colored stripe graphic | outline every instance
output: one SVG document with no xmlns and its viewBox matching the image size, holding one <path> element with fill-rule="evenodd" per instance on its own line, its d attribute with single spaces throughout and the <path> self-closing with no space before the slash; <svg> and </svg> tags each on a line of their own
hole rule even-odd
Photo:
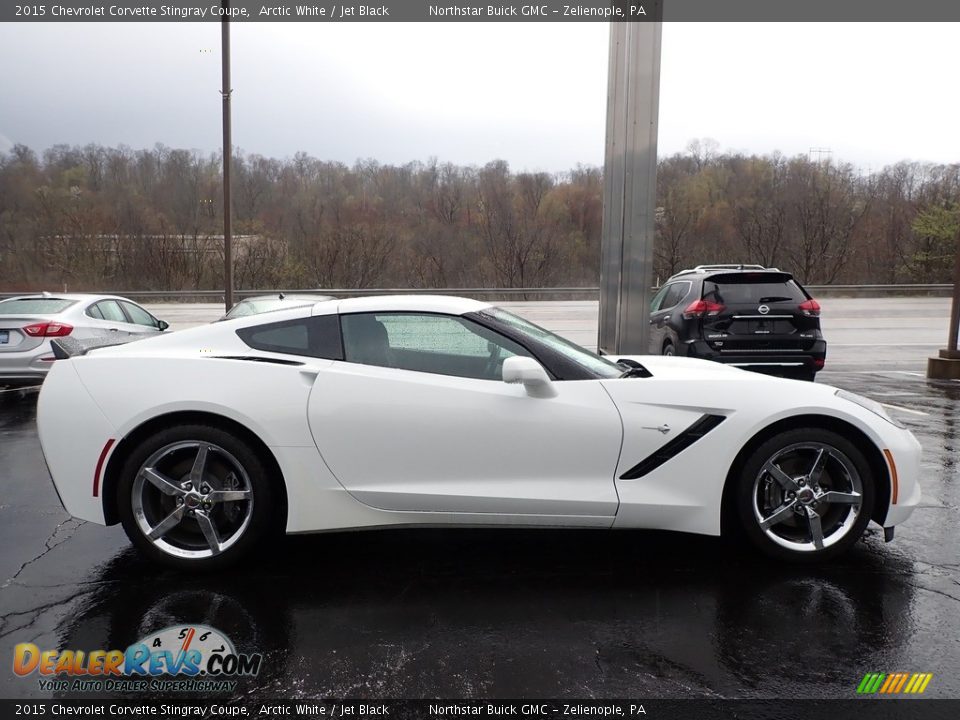
<svg viewBox="0 0 960 720">
<path fill-rule="evenodd" d="M 887 676 L 887 678 L 879 691 L 882 694 L 886 694 L 893 684 L 894 685 L 897 680 L 899 680 L 899 674 L 892 674 Z"/>
<path fill-rule="evenodd" d="M 908 673 L 900 673 L 900 679 L 896 685 L 892 692 L 899 693 L 908 679 Z"/>
<path fill-rule="evenodd" d="M 861 694 L 873 694 L 879 686 L 879 682 L 882 681 L 883 675 L 879 673 L 869 673 L 866 674 L 858 687 L 857 692 Z"/>
<path fill-rule="evenodd" d="M 912 673 L 898 672 L 893 674 L 877 673 L 868 673 L 864 675 L 856 690 L 858 694 L 923 694 L 933 677 L 933 673 Z"/>
</svg>

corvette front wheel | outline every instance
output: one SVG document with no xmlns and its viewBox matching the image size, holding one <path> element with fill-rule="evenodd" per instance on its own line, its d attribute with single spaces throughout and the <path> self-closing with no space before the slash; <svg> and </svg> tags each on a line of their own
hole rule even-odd
<svg viewBox="0 0 960 720">
<path fill-rule="evenodd" d="M 869 465 L 861 451 L 842 435 L 820 428 L 798 428 L 777 435 L 763 443 L 748 459 L 739 478 L 738 497 L 738 513 L 747 537 L 763 552 L 776 558 L 804 562 L 831 558 L 849 549 L 862 535 L 870 519 L 874 500 L 874 481 Z"/>
<path fill-rule="evenodd" d="M 149 438 L 133 451 L 125 463 L 119 487 L 118 509 L 125 532 L 136 547 L 151 559 L 179 569 L 198 570 L 220 569 L 234 563 L 251 550 L 267 529 L 273 507 L 272 495 L 262 461 L 247 445 L 220 428 L 202 425 L 188 425 L 165 430 Z"/>
</svg>

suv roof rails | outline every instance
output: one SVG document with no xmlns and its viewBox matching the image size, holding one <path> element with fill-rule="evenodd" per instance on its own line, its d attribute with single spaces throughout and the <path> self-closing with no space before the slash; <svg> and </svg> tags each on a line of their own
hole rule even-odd
<svg viewBox="0 0 960 720">
<path fill-rule="evenodd" d="M 709 264 L 696 266 L 693 270 L 696 271 L 719 270 L 725 269 L 736 270 L 762 270 L 766 269 L 775 270 L 775 268 L 768 268 L 762 265 L 756 264 L 746 264 L 741 263 L 737 264 Z"/>
<path fill-rule="evenodd" d="M 744 264 L 719 264 L 699 265 L 691 269 L 682 270 L 672 275 L 669 279 L 671 279 L 691 274 L 712 272 L 719 271 L 728 271 L 732 272 L 748 270 L 753 271 L 760 270 L 774 272 L 783 272 L 777 268 L 754 264 Z"/>
</svg>

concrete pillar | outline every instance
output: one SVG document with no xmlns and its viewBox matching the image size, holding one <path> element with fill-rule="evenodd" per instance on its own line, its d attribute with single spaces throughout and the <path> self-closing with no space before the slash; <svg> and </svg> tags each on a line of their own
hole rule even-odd
<svg viewBox="0 0 960 720">
<path fill-rule="evenodd" d="M 928 358 L 927 377 L 933 379 L 949 379 L 960 380 L 960 350 L 958 346 L 960 330 L 960 232 L 958 232 L 955 254 L 954 283 L 951 313 L 948 329 L 947 343 L 945 348 L 939 351 L 938 357 Z"/>
<path fill-rule="evenodd" d="M 662 26 L 660 21 L 611 23 L 609 56 L 603 223 L 601 247 L 600 304 L 598 346 L 601 352 L 611 354 L 636 354 L 648 352 L 650 294 L 653 270 L 653 248 L 656 194 L 656 174 L 660 63 Z"/>
</svg>

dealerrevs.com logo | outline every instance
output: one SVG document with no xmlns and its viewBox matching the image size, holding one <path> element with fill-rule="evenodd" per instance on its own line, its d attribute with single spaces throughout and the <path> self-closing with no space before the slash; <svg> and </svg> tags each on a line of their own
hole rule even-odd
<svg viewBox="0 0 960 720">
<path fill-rule="evenodd" d="M 230 639 L 220 631 L 204 625 L 171 626 L 152 634 L 131 645 L 125 650 L 42 650 L 34 643 L 20 643 L 14 647 L 13 672 L 24 679 L 36 675 L 42 691 L 96 691 L 119 692 L 169 691 L 178 692 L 233 692 L 240 677 L 255 677 L 261 669 L 262 655 L 238 653 Z"/>
</svg>

